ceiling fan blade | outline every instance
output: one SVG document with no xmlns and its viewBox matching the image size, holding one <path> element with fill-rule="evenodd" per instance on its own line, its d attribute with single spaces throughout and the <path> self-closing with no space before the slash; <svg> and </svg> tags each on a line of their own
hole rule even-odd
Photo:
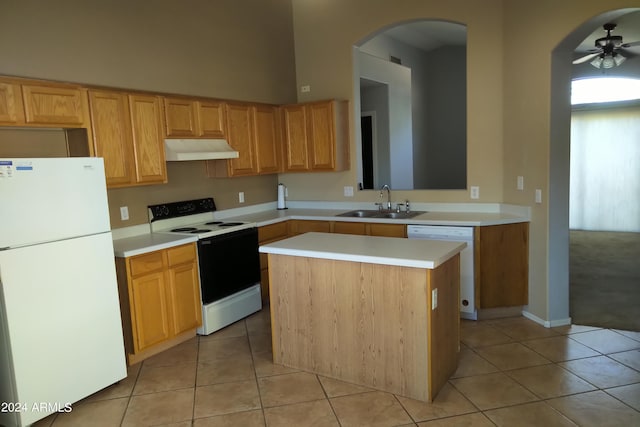
<svg viewBox="0 0 640 427">
<path fill-rule="evenodd" d="M 600 52 L 595 52 L 597 53 L 592 53 L 584 56 L 575 60 L 572 62 L 574 65 L 583 63 L 588 61 L 594 58 L 599 55 L 600 55 Z"/>
<path fill-rule="evenodd" d="M 621 48 L 620 48 L 615 51 L 623 55 L 624 57 L 629 58 L 635 57 L 640 55 L 640 53 L 632 51 L 632 50 Z"/>
<path fill-rule="evenodd" d="M 636 42 L 625 43 L 621 45 L 622 48 L 626 48 L 636 46 L 640 46 L 640 41 L 636 41 Z"/>
</svg>

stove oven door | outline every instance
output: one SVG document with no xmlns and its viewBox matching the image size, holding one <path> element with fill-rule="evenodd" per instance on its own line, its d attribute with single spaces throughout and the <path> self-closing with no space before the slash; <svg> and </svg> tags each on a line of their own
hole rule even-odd
<svg viewBox="0 0 640 427">
<path fill-rule="evenodd" d="M 260 270 L 258 248 L 258 232 L 255 227 L 198 240 L 198 253 L 201 287 L 203 304 L 206 305 L 254 285 L 260 281 Z"/>
</svg>

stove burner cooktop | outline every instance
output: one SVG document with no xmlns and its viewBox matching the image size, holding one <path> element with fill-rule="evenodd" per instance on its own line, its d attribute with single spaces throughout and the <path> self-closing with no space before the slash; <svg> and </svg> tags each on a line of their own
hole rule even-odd
<svg viewBox="0 0 640 427">
<path fill-rule="evenodd" d="M 196 229 L 192 231 L 189 232 L 193 234 L 206 233 L 212 231 L 209 229 Z"/>
<path fill-rule="evenodd" d="M 206 222 L 205 225 L 218 225 L 224 223 L 221 221 L 213 221 L 209 222 Z"/>
<path fill-rule="evenodd" d="M 221 227 L 236 226 L 241 225 L 244 223 L 240 222 L 229 222 L 225 223 L 220 223 L 219 226 Z"/>
<path fill-rule="evenodd" d="M 196 227 L 181 227 L 183 228 L 178 228 L 170 230 L 172 232 L 189 232 L 197 230 Z"/>
</svg>

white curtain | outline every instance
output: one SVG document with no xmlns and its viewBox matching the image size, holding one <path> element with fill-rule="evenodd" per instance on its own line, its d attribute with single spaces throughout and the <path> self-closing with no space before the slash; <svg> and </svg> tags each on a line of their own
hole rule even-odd
<svg viewBox="0 0 640 427">
<path fill-rule="evenodd" d="M 640 106 L 633 107 L 592 110 L 573 111 L 571 125 L 570 200 L 570 229 L 640 232 Z"/>
</svg>

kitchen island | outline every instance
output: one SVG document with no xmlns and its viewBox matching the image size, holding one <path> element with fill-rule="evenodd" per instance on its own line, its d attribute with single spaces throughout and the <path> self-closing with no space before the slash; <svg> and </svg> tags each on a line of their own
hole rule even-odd
<svg viewBox="0 0 640 427">
<path fill-rule="evenodd" d="M 260 252 L 268 254 L 272 329 L 273 359 L 276 363 L 424 401 L 431 401 L 456 369 L 459 350 L 459 324 L 458 299 L 460 274 L 459 252 L 465 247 L 465 243 L 322 233 L 308 233 L 260 246 Z"/>
</svg>

